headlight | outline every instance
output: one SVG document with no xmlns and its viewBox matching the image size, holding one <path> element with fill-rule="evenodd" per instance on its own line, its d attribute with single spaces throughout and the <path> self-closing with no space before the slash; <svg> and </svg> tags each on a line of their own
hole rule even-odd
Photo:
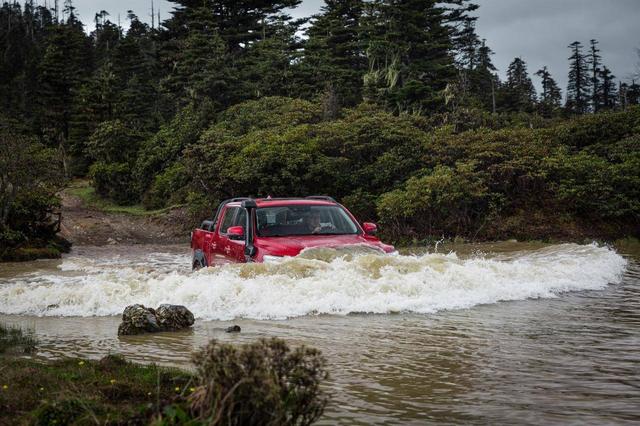
<svg viewBox="0 0 640 426">
<path fill-rule="evenodd" d="M 264 255 L 263 258 L 263 262 L 266 263 L 277 263 L 283 260 L 283 258 L 282 256 Z"/>
</svg>

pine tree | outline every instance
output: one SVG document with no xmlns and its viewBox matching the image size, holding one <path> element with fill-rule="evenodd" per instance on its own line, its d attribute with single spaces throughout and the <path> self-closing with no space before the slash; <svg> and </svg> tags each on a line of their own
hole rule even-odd
<svg viewBox="0 0 640 426">
<path fill-rule="evenodd" d="M 640 105 L 640 85 L 633 79 L 632 82 L 628 87 L 626 91 L 627 105 Z"/>
<path fill-rule="evenodd" d="M 64 164 L 64 172 L 68 175 L 72 172 L 70 162 L 73 156 L 81 156 L 83 151 L 82 140 L 85 135 L 72 135 L 72 128 L 74 99 L 83 82 L 88 78 L 92 67 L 92 58 L 91 43 L 84 31 L 83 25 L 76 17 L 71 2 L 67 0 L 65 9 L 66 21 L 55 25 L 50 29 L 45 52 L 41 65 L 40 78 L 40 92 L 38 97 L 43 113 L 41 124 L 45 142 L 59 148 Z"/>
<path fill-rule="evenodd" d="M 599 52 L 601 51 L 596 47 L 599 43 L 596 39 L 590 39 L 590 48 L 588 58 L 588 62 L 591 74 L 591 79 L 590 83 L 591 87 L 591 107 L 593 112 L 598 112 L 599 108 L 599 98 L 601 90 L 600 86 L 601 58 Z"/>
<path fill-rule="evenodd" d="M 541 114 L 546 117 L 550 117 L 551 116 L 560 109 L 562 100 L 561 90 L 551 75 L 546 66 L 536 72 L 536 75 L 542 79 L 542 91 L 539 104 L 539 109 Z"/>
<path fill-rule="evenodd" d="M 535 109 L 536 95 L 535 88 L 528 74 L 526 62 L 520 58 L 515 58 L 509 66 L 507 73 L 507 80 L 501 89 L 501 107 L 504 111 L 515 112 L 531 112 Z"/>
<path fill-rule="evenodd" d="M 597 110 L 610 110 L 616 108 L 617 90 L 615 82 L 615 77 L 605 65 L 599 72 L 599 88 L 596 99 L 596 104 Z"/>
<path fill-rule="evenodd" d="M 461 4 L 456 0 L 441 2 L 434 0 L 381 0 L 368 5 L 362 40 L 366 43 L 369 70 L 365 77 L 365 98 L 377 102 L 396 112 L 420 112 L 437 111 L 444 107 L 443 91 L 449 82 L 455 79 L 456 73 L 454 62 L 452 17 L 445 5 L 450 4 Z"/>
<path fill-rule="evenodd" d="M 483 108 L 496 113 L 496 92 L 500 84 L 499 78 L 496 72 L 497 70 L 491 59 L 493 52 L 486 44 L 486 40 L 483 39 L 476 53 L 475 68 L 468 72 L 471 95 L 475 98 L 479 100 Z"/>
<path fill-rule="evenodd" d="M 568 46 L 572 50 L 572 54 L 569 59 L 571 61 L 568 81 L 566 109 L 575 114 L 583 114 L 589 111 L 589 97 L 588 93 L 589 87 L 588 66 L 585 55 L 581 52 L 583 47 L 581 43 L 577 41 Z"/>
<path fill-rule="evenodd" d="M 311 24 L 306 32 L 308 39 L 304 46 L 304 55 L 300 69 L 306 81 L 300 82 L 309 86 L 304 89 L 303 96 L 313 96 L 330 86 L 337 97 L 337 102 L 344 105 L 353 106 L 362 100 L 362 85 L 363 77 L 367 69 L 367 62 L 363 45 L 360 38 L 361 22 L 364 11 L 364 0 L 325 0 L 325 4 L 321 9 L 321 13 L 312 17 Z"/>
</svg>

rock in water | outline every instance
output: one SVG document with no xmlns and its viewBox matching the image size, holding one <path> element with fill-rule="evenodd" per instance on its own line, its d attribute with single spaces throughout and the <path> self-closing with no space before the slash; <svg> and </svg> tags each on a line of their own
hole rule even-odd
<svg viewBox="0 0 640 426">
<path fill-rule="evenodd" d="M 156 310 L 156 317 L 160 326 L 163 330 L 174 331 L 190 327 L 194 324 L 194 316 L 185 306 L 179 305 L 161 304 Z"/>
<path fill-rule="evenodd" d="M 229 333 L 241 332 L 241 327 L 237 325 L 234 325 L 229 327 L 225 330 L 228 334 Z"/>
<path fill-rule="evenodd" d="M 129 335 L 138 334 L 146 332 L 154 332 L 161 331 L 161 327 L 158 323 L 154 310 L 139 304 L 126 306 L 122 316 L 122 322 L 118 329 L 118 335 Z"/>
</svg>

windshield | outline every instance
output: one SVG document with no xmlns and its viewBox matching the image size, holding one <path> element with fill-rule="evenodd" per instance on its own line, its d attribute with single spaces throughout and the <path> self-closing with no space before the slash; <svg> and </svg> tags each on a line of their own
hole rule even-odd
<svg viewBox="0 0 640 426">
<path fill-rule="evenodd" d="M 262 237 L 275 236 L 310 235 L 327 235 L 358 234 L 358 228 L 349 215 L 340 206 L 320 206 L 298 205 L 283 206 L 260 208 L 256 209 L 257 223 L 257 235 Z"/>
</svg>

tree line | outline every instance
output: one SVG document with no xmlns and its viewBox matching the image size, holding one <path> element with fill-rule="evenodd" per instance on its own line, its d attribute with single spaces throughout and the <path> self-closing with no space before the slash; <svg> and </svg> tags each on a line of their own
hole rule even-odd
<svg viewBox="0 0 640 426">
<path fill-rule="evenodd" d="M 43 162 L 53 168 L 60 164 L 60 177 L 90 176 L 98 193 L 122 204 L 142 202 L 149 208 L 191 201 L 204 194 L 211 198 L 236 192 L 197 176 L 201 167 L 220 167 L 220 179 L 228 174 L 221 157 L 210 158 L 209 152 L 225 153 L 233 144 L 227 139 L 251 131 L 251 126 L 280 128 L 280 118 L 260 109 L 252 111 L 264 120 L 260 125 L 237 122 L 228 112 L 249 109 L 255 100 L 284 99 L 281 114 L 294 117 L 291 126 L 333 123 L 344 132 L 341 150 L 355 149 L 372 168 L 378 135 L 372 134 L 366 144 L 340 124 L 355 111 L 369 111 L 381 120 L 410 119 L 418 130 L 451 127 L 456 134 L 481 128 L 542 127 L 579 115 L 625 110 L 640 102 L 640 87 L 635 81 L 619 82 L 604 63 L 596 40 L 591 40 L 587 49 L 579 42 L 571 43 L 566 99 L 546 66 L 534 73 L 541 81 L 542 93 L 537 93 L 524 59 L 515 57 L 503 82 L 491 60 L 493 51 L 475 32 L 477 4 L 469 0 L 326 0 L 318 15 L 294 20 L 289 13 L 301 0 L 177 0 L 170 18 L 147 24 L 129 10 L 126 30 L 104 10 L 95 14 L 93 32 L 87 33 L 71 0 L 51 10 L 30 0 L 22 4 L 5 2 L 0 9 L 0 130 L 22 146 L 48 153 Z M 378 196 L 397 187 L 424 165 L 404 166 L 408 168 L 381 186 L 358 192 L 365 198 Z M 24 237 L 26 226 L 9 225 L 16 213 L 7 213 L 1 229 L 20 229 Z M 212 164 L 201 164 L 188 158 L 204 146 L 212 148 L 200 154 Z M 49 186 L 52 198 L 64 179 L 56 177 Z M 320 109 L 311 122 L 305 121 L 311 104 Z M 294 182 L 310 170 L 291 170 Z M 335 189 L 346 198 L 358 191 L 343 191 Z M 12 212 L 20 211 L 13 196 Z M 244 190 L 262 196 L 248 186 Z M 420 149 L 410 144 L 405 149 Z"/>
</svg>

